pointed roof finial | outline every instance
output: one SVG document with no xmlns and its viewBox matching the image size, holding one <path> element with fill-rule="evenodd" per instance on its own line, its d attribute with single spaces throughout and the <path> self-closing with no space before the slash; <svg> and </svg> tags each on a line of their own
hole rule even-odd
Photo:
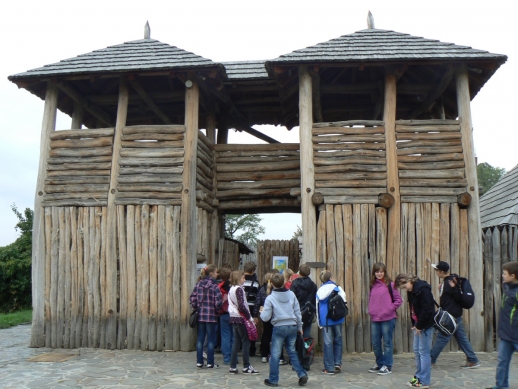
<svg viewBox="0 0 518 389">
<path fill-rule="evenodd" d="M 375 29 L 374 20 L 372 13 L 369 10 L 367 19 L 368 29 Z"/>
<path fill-rule="evenodd" d="M 147 21 L 145 26 L 144 33 L 144 39 L 151 39 L 150 36 L 150 29 L 149 22 Z"/>
</svg>

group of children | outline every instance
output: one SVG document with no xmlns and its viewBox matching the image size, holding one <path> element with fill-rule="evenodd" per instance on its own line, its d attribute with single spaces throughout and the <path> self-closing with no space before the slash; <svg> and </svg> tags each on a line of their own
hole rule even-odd
<svg viewBox="0 0 518 389">
<path fill-rule="evenodd" d="M 250 363 L 250 356 L 255 354 L 255 342 L 250 341 L 246 322 L 264 322 L 260 350 L 263 363 L 269 362 L 270 374 L 263 384 L 274 387 L 278 386 L 279 376 L 279 365 L 286 364 L 283 353 L 284 346 L 299 380 L 299 385 L 304 386 L 308 381 L 308 376 L 294 348 L 299 333 L 305 339 L 309 338 L 313 320 L 303 321 L 301 312 L 314 312 L 319 328 L 323 328 L 324 374 L 333 375 L 342 372 L 342 331 L 345 317 L 333 318 L 330 312 L 335 309 L 333 301 L 338 296 L 346 303 L 346 296 L 343 288 L 336 284 L 330 271 L 321 271 L 319 289 L 311 279 L 309 265 L 301 265 L 298 275 L 287 271 L 283 276 L 273 269 L 264 276 L 264 283 L 260 286 L 255 273 L 255 264 L 251 262 L 245 264 L 245 272 L 224 267 L 219 270 L 219 284 L 216 280 L 218 273 L 215 265 L 208 265 L 202 272 L 201 278 L 191 294 L 191 307 L 199 309 L 197 351 L 197 367 L 215 368 L 219 367 L 214 361 L 215 328 L 219 318 L 221 334 L 221 349 L 225 364 L 230 364 L 229 373 L 237 375 L 237 353 L 242 349 L 243 374 L 260 374 Z M 388 275 L 384 264 L 376 263 L 372 269 L 368 311 L 371 318 L 371 338 L 376 364 L 368 372 L 386 375 L 392 373 L 393 357 L 393 336 L 397 310 L 403 302 L 398 289 L 406 290 L 411 314 L 416 371 L 415 376 L 406 384 L 411 387 L 428 388 L 431 380 L 431 370 L 445 345 L 454 336 L 468 360 L 461 368 L 472 369 L 480 365 L 465 333 L 462 322 L 462 310 L 457 276 L 449 274 L 449 266 L 445 261 L 433 265 L 436 273 L 442 280 L 439 291 L 441 307 L 456 319 L 457 329 L 453 335 L 447 336 L 439 332 L 432 348 L 435 309 L 431 286 L 416 276 L 407 274 L 399 274 L 393 282 Z M 498 331 L 500 339 L 496 384 L 492 389 L 508 388 L 509 367 L 512 355 L 518 348 L 518 263 L 510 262 L 503 266 L 503 292 Z M 207 364 L 204 366 L 203 351 L 205 338 L 207 338 Z"/>
</svg>

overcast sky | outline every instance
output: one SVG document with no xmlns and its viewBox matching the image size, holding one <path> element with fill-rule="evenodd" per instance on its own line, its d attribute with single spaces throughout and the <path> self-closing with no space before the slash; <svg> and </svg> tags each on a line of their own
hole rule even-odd
<svg viewBox="0 0 518 389">
<path fill-rule="evenodd" d="M 509 59 L 486 84 L 472 102 L 475 146 L 478 160 L 508 170 L 518 164 L 518 124 L 511 116 L 518 110 L 516 96 L 518 89 L 517 1 L 437 0 L 433 2 L 374 0 L 356 1 L 252 0 L 188 1 L 114 1 L 110 0 L 68 1 L 53 0 L 41 1 L 2 0 L 0 31 L 2 54 L 0 72 L 0 246 L 11 243 L 18 235 L 14 229 L 17 219 L 9 208 L 14 202 L 20 210 L 33 206 L 37 174 L 43 102 L 39 98 L 9 82 L 7 76 L 112 45 L 143 38 L 144 24 L 149 21 L 151 28 L 151 37 L 218 62 L 233 60 L 271 59 L 288 52 L 367 28 L 366 17 L 369 10 L 373 13 L 376 28 L 392 30 L 508 55 Z M 265 239 L 289 239 L 300 223 L 300 215 L 264 215 Z M 297 130 L 289 132 L 283 128 L 271 128 L 264 131 L 281 142 L 298 142 Z M 247 135 L 231 133 L 229 141 L 233 143 L 248 143 L 256 141 Z M 70 117 L 60 113 L 56 129 L 70 129 Z"/>
</svg>

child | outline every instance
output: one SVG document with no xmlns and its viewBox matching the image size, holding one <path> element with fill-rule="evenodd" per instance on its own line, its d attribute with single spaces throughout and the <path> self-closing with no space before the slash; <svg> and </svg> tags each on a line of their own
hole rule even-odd
<svg viewBox="0 0 518 389">
<path fill-rule="evenodd" d="M 498 352 L 498 364 L 496 370 L 496 385 L 489 389 L 509 388 L 509 376 L 510 364 L 513 353 L 518 351 L 518 314 L 516 313 L 518 308 L 518 262 L 514 261 L 502 265 L 503 271 L 502 277 L 503 281 L 503 290 L 498 328 L 498 334 L 500 341 Z"/>
<path fill-rule="evenodd" d="M 320 279 L 323 284 L 318 290 L 316 296 L 317 306 L 318 304 L 317 315 L 319 328 L 326 328 L 323 332 L 324 342 L 324 368 L 321 372 L 324 374 L 331 375 L 341 372 L 342 368 L 342 326 L 345 321 L 345 317 L 336 321 L 328 318 L 328 309 L 329 297 L 333 291 L 337 291 L 345 303 L 346 297 L 344 290 L 339 286 L 337 286 L 332 277 L 332 273 L 325 270 L 321 272 Z"/>
<path fill-rule="evenodd" d="M 200 279 L 192 291 L 190 298 L 190 303 L 193 309 L 198 309 L 199 314 L 197 326 L 198 334 L 196 346 L 197 352 L 197 368 L 201 368 L 204 366 L 203 359 L 203 345 L 206 335 L 208 340 L 207 353 L 207 368 L 217 368 L 220 366 L 214 363 L 214 351 L 216 334 L 215 331 L 218 315 L 222 305 L 222 295 L 215 280 L 217 276 L 217 268 L 214 264 L 210 264 L 201 271 Z"/>
<path fill-rule="evenodd" d="M 236 368 L 238 351 L 242 346 L 243 366 L 243 373 L 248 374 L 259 374 L 259 371 L 255 370 L 249 362 L 250 341 L 248 335 L 244 322 L 244 318 L 250 321 L 252 317 L 249 310 L 244 290 L 242 286 L 245 282 L 245 276 L 243 271 L 237 270 L 231 273 L 230 278 L 232 286 L 229 291 L 229 311 L 230 317 L 229 321 L 233 328 L 234 334 L 234 340 L 232 348 L 229 373 L 234 374 L 238 374 L 238 369 Z"/>
<path fill-rule="evenodd" d="M 253 312 L 255 300 L 260 286 L 256 273 L 256 264 L 253 262 L 248 262 L 244 264 L 244 269 L 245 281 L 243 285 L 243 289 L 244 289 L 248 306 L 250 312 Z M 256 348 L 255 341 L 250 342 L 250 356 L 254 357 L 256 353 Z"/>
<path fill-rule="evenodd" d="M 387 375 L 392 372 L 393 356 L 393 335 L 396 319 L 396 310 L 402 305 L 402 299 L 400 294 L 386 272 L 386 266 L 382 263 L 375 263 L 372 269 L 371 278 L 371 287 L 369 297 L 369 303 L 368 307 L 371 318 L 371 338 L 373 349 L 376 359 L 376 365 L 368 371 L 380 375 Z"/>
<path fill-rule="evenodd" d="M 304 306 L 307 302 L 310 302 L 312 306 L 311 308 L 315 314 L 316 307 L 312 304 L 315 304 L 316 298 L 317 287 L 315 283 L 309 277 L 311 269 L 307 264 L 302 264 L 299 269 L 300 276 L 293 281 L 290 289 L 295 295 L 302 310 Z M 303 323 L 303 338 L 306 339 L 310 337 L 311 330 L 312 326 L 311 322 L 307 323 Z"/>
<path fill-rule="evenodd" d="M 295 344 L 297 337 L 297 331 L 302 333 L 302 323 L 300 309 L 298 302 L 294 294 L 290 291 L 283 287 L 284 283 L 284 277 L 278 273 L 272 276 L 271 281 L 275 289 L 266 299 L 264 308 L 261 314 L 261 319 L 266 322 L 271 320 L 273 328 L 271 358 L 270 359 L 270 371 L 269 378 L 264 380 L 265 386 L 277 387 L 279 379 L 279 359 L 283 345 L 285 345 L 292 365 L 299 379 L 299 386 L 307 385 L 308 377 L 299 360 L 295 348 Z"/>
<path fill-rule="evenodd" d="M 433 338 L 434 310 L 434 299 L 432 294 L 430 285 L 416 276 L 405 274 L 399 274 L 396 278 L 395 282 L 399 288 L 403 288 L 407 291 L 414 334 L 413 348 L 415 356 L 416 368 L 415 376 L 408 382 L 408 386 L 420 388 L 429 388 L 431 377 L 431 361 L 430 352 Z"/>
<path fill-rule="evenodd" d="M 295 275 L 294 271 L 288 268 L 283 272 L 283 274 L 285 281 L 285 288 L 289 290 L 291 288 L 292 282 L 294 279 L 294 275 Z"/>
<path fill-rule="evenodd" d="M 228 293 L 230 289 L 230 281 L 229 281 L 231 270 L 228 268 L 224 267 L 219 270 L 221 281 L 218 286 L 222 294 L 223 303 L 220 312 L 220 321 L 221 343 L 221 349 L 223 356 L 225 365 L 230 365 L 231 349 L 233 341 L 233 332 L 232 327 L 229 321 L 228 302 Z"/>
<path fill-rule="evenodd" d="M 436 264 L 431 265 L 435 270 L 436 275 L 442 280 L 439 291 L 440 295 L 439 305 L 442 309 L 450 314 L 456 319 L 457 324 L 457 328 L 454 335 L 445 335 L 438 330 L 436 340 L 431 352 L 431 364 L 434 366 L 438 357 L 452 336 L 456 339 L 459 346 L 466 356 L 467 360 L 465 364 L 460 367 L 464 369 L 472 369 L 480 366 L 479 361 L 467 336 L 464 330 L 462 318 L 463 309 L 461 303 L 461 292 L 459 287 L 457 287 L 457 280 L 456 275 L 450 275 L 450 267 L 448 263 L 444 261 L 440 261 Z"/>
</svg>

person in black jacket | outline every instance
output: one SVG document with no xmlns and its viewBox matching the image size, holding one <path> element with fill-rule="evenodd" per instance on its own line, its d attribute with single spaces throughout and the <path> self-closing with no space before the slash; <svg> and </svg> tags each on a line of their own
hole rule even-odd
<svg viewBox="0 0 518 389">
<path fill-rule="evenodd" d="M 438 277 L 443 281 L 439 287 L 440 299 L 439 305 L 445 311 L 451 314 L 455 319 L 457 323 L 457 328 L 453 336 L 455 337 L 461 350 L 465 353 L 467 360 L 465 364 L 460 368 L 469 369 L 479 367 L 480 363 L 464 331 L 462 317 L 463 309 L 461 303 L 461 294 L 460 289 L 457 284 L 457 277 L 449 273 L 450 267 L 447 262 L 441 261 L 437 264 L 432 264 Z M 438 357 L 452 336 L 445 335 L 438 330 L 436 340 L 431 352 L 431 361 L 433 367 Z"/>
<path fill-rule="evenodd" d="M 435 311 L 434 306 L 434 299 L 431 290 L 431 286 L 426 282 L 413 275 L 405 274 L 399 274 L 395 280 L 395 284 L 407 291 L 412 323 L 412 331 L 414 331 L 414 340 L 413 344 L 416 366 L 416 372 L 414 376 L 408 383 L 409 386 L 420 388 L 429 388 L 431 377 L 431 361 L 430 352 L 432 344 L 433 334 L 434 315 Z"/>
<path fill-rule="evenodd" d="M 294 293 L 299 303 L 301 310 L 303 310 L 307 302 L 311 303 L 311 309 L 316 312 L 315 302 L 316 302 L 317 285 L 309 278 L 310 271 L 310 267 L 306 264 L 302 264 L 299 269 L 299 275 L 301 276 L 293 280 L 290 290 Z M 303 338 L 306 339 L 310 337 L 312 322 L 306 323 L 303 322 Z"/>
</svg>

